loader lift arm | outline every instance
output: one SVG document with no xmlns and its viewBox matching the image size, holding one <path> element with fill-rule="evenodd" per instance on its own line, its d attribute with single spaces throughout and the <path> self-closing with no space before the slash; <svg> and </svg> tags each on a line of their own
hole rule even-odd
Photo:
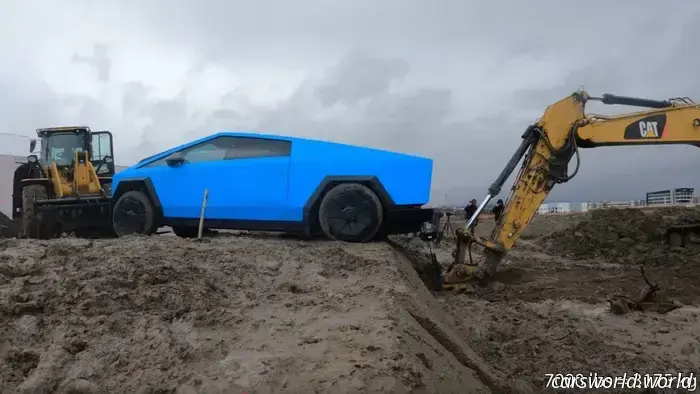
<svg viewBox="0 0 700 394">
<path fill-rule="evenodd" d="M 551 191 L 555 184 L 568 182 L 576 175 L 580 164 L 578 148 L 593 148 L 605 146 L 629 146 L 663 144 L 683 144 L 700 146 L 700 106 L 687 98 L 679 98 L 663 101 L 618 96 L 606 94 L 601 97 L 590 96 L 586 91 L 578 91 L 548 107 L 540 120 L 528 127 L 522 137 L 522 142 L 494 183 L 490 187 L 486 197 L 464 227 L 457 230 L 457 248 L 454 253 L 455 260 L 442 276 L 444 288 L 451 288 L 474 277 L 482 279 L 494 273 L 497 266 L 519 238 Z M 500 219 L 489 239 L 477 239 L 472 232 L 472 224 L 491 199 L 499 194 L 503 185 L 522 159 L 522 164 Z M 585 114 L 585 106 L 588 101 L 599 101 L 605 104 L 633 106 L 648 108 L 642 111 L 612 116 Z M 473 242 L 485 248 L 483 257 L 478 267 L 465 263 L 466 251 Z M 575 155 L 576 166 L 572 173 L 568 175 L 568 165 Z"/>
</svg>

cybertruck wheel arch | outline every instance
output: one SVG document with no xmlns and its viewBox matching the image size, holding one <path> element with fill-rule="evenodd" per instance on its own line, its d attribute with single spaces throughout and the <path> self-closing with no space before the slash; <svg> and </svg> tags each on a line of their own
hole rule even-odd
<svg viewBox="0 0 700 394">
<path fill-rule="evenodd" d="M 307 201 L 303 209 L 303 220 L 306 225 L 307 230 L 307 234 L 311 235 L 322 231 L 319 224 L 318 212 L 321 202 L 326 193 L 339 184 L 348 183 L 358 183 L 367 187 L 376 194 L 380 201 L 384 210 L 392 208 L 396 205 L 393 200 L 382 184 L 376 176 L 326 176 L 319 184 Z"/>
<path fill-rule="evenodd" d="M 160 223 L 163 219 L 163 212 L 161 203 L 150 178 L 146 177 L 142 178 L 130 178 L 119 181 L 117 188 L 114 192 L 112 199 L 112 205 L 124 194 L 131 191 L 141 191 L 148 197 L 153 207 L 156 221 Z"/>
</svg>

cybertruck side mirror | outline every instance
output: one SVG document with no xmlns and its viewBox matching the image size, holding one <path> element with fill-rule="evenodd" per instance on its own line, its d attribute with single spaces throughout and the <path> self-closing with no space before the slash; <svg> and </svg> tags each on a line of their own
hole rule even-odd
<svg viewBox="0 0 700 394">
<path fill-rule="evenodd" d="M 176 166 L 181 164 L 184 163 L 184 157 L 181 152 L 176 152 L 169 155 L 166 159 L 166 164 L 169 166 Z"/>
<path fill-rule="evenodd" d="M 30 147 L 29 152 L 34 154 L 37 143 L 37 140 L 35 139 L 31 139 L 30 142 Z"/>
</svg>

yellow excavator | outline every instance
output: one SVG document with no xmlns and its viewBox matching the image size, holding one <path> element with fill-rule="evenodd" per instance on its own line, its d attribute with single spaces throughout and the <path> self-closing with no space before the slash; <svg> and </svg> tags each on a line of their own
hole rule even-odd
<svg viewBox="0 0 700 394">
<path fill-rule="evenodd" d="M 21 223 L 19 237 L 47 239 L 55 237 L 65 232 L 110 234 L 111 196 L 111 183 L 115 170 L 113 155 L 112 135 L 109 131 L 92 132 L 88 126 L 70 126 L 38 129 L 37 134 L 39 138 L 30 140 L 30 153 L 34 153 L 40 141 L 39 155 L 32 154 L 27 157 L 27 162 L 15 169 L 13 191 L 13 220 Z"/>
<path fill-rule="evenodd" d="M 522 136 L 522 142 L 496 180 L 489 188 L 486 197 L 464 227 L 456 230 L 457 246 L 453 254 L 454 260 L 441 276 L 443 289 L 456 289 L 473 279 L 482 280 L 493 274 L 504 257 L 517 241 L 555 185 L 569 181 L 576 175 L 580 165 L 579 148 L 592 148 L 608 146 L 629 146 L 663 144 L 684 144 L 700 146 L 700 106 L 687 97 L 670 99 L 662 101 L 605 94 L 601 97 L 590 96 L 586 91 L 581 90 L 549 106 L 540 120 L 528 127 Z M 522 164 L 500 219 L 489 238 L 478 238 L 474 235 L 472 227 L 476 219 L 493 197 L 499 194 L 504 184 L 522 159 Z M 598 101 L 608 105 L 621 105 L 647 108 L 642 111 L 612 116 L 585 114 L 585 106 L 588 101 Z M 483 257 L 477 265 L 464 260 L 474 243 L 484 247 Z M 568 173 L 569 162 L 575 157 L 576 166 L 572 173 Z M 678 231 L 689 231 L 684 228 Z"/>
</svg>

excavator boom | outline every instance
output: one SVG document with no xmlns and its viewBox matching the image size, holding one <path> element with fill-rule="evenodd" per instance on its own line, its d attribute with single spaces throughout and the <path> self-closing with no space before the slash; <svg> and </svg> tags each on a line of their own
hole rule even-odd
<svg viewBox="0 0 700 394">
<path fill-rule="evenodd" d="M 443 287 L 450 288 L 473 277 L 481 279 L 492 274 L 502 259 L 515 244 L 555 185 L 567 182 L 575 176 L 580 164 L 578 149 L 606 146 L 619 146 L 665 144 L 686 144 L 700 146 L 700 106 L 687 98 L 681 98 L 661 101 L 611 95 L 607 94 L 600 97 L 593 97 L 584 91 L 579 91 L 549 106 L 539 121 L 529 127 L 522 136 L 522 142 L 494 183 L 490 187 L 487 195 L 465 227 L 457 231 L 457 249 L 454 254 L 455 260 L 443 275 Z M 489 201 L 500 193 L 503 185 L 522 160 L 522 164 L 500 219 L 489 239 L 477 239 L 470 228 Z M 605 104 L 634 106 L 648 108 L 642 111 L 612 116 L 584 114 L 587 101 L 599 101 Z M 474 242 L 485 248 L 484 255 L 478 267 L 465 263 L 466 251 Z M 569 162 L 575 157 L 577 166 L 572 173 L 568 173 Z"/>
</svg>

